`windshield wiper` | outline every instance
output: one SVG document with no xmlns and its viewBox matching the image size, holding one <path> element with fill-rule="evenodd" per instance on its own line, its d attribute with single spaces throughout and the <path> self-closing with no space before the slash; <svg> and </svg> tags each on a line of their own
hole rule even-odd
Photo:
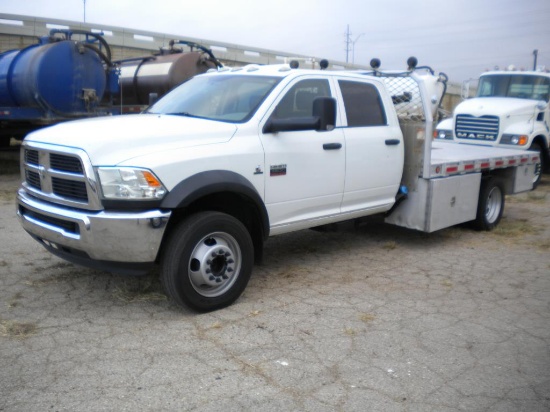
<svg viewBox="0 0 550 412">
<path fill-rule="evenodd" d="M 192 114 L 188 112 L 177 112 L 173 113 L 164 113 L 162 114 L 169 115 L 174 115 L 186 117 L 192 117 L 194 118 L 199 117 L 199 116 Z"/>
</svg>

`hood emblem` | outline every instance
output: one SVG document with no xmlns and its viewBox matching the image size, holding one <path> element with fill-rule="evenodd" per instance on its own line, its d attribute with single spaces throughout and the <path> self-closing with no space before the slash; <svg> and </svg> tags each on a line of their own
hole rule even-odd
<svg viewBox="0 0 550 412">
<path fill-rule="evenodd" d="M 44 180 L 46 176 L 46 169 L 43 165 L 39 165 L 38 168 L 38 173 L 40 177 L 41 180 Z"/>
</svg>

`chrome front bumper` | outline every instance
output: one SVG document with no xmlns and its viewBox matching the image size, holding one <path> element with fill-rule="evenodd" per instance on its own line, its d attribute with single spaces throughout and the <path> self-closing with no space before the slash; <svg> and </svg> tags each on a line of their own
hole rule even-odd
<svg viewBox="0 0 550 412">
<path fill-rule="evenodd" d="M 41 201 L 27 195 L 24 189 L 19 189 L 17 196 L 17 215 L 24 229 L 53 253 L 70 261 L 81 264 L 113 271 L 139 274 L 139 270 L 124 270 L 124 267 L 144 268 L 156 260 L 171 211 L 152 210 L 140 212 L 82 211 L 61 207 Z"/>
</svg>

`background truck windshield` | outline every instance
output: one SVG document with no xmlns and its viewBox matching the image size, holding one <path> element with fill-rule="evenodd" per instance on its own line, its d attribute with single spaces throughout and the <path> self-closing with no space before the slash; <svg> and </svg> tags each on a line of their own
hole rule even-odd
<svg viewBox="0 0 550 412">
<path fill-rule="evenodd" d="M 249 120 L 265 98 L 281 79 L 277 77 L 232 75 L 197 76 L 186 82 L 165 96 L 150 108 L 146 113 L 177 115 L 203 118 L 233 123 L 239 123 Z"/>
<path fill-rule="evenodd" d="M 497 75 L 481 76 L 478 88 L 477 97 L 510 97 L 517 98 L 549 101 L 550 87 L 550 78 L 536 75 L 523 75 L 513 74 L 508 75 L 501 74 Z"/>
</svg>

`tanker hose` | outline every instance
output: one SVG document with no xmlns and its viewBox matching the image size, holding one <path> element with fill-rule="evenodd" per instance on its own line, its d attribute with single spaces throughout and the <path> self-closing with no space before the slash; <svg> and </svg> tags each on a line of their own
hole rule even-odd
<svg viewBox="0 0 550 412">
<path fill-rule="evenodd" d="M 94 45 L 87 43 L 83 43 L 82 46 L 87 48 L 93 51 L 98 54 L 103 61 L 107 64 L 107 66 L 111 67 L 114 65 L 112 61 L 98 48 Z"/>
<path fill-rule="evenodd" d="M 105 48 L 105 54 L 109 63 L 107 64 L 112 65 L 110 62 L 112 58 L 112 55 L 110 47 L 107 42 L 103 37 L 103 36 L 98 33 L 94 33 L 89 31 L 76 29 L 74 30 L 57 29 L 53 29 L 49 31 L 51 37 L 53 34 L 60 33 L 65 34 L 66 38 L 70 39 L 73 34 L 85 35 L 86 37 L 90 36 L 94 38 L 102 44 Z"/>
<path fill-rule="evenodd" d="M 169 45 L 173 47 L 174 44 L 181 44 L 186 45 L 192 48 L 196 48 L 201 50 L 208 55 L 213 63 L 219 68 L 223 67 L 222 63 L 216 58 L 211 50 L 197 43 L 180 40 L 174 41 L 176 40 L 171 40 Z"/>
</svg>

